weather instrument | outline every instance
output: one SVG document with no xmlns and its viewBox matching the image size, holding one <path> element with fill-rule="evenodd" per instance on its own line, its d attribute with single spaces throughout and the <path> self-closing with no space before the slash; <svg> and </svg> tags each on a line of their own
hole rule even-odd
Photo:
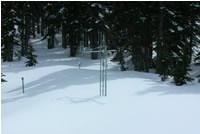
<svg viewBox="0 0 200 134">
<path fill-rule="evenodd" d="M 100 76 L 99 95 L 102 96 L 107 96 L 107 66 L 108 68 L 107 59 L 108 53 L 116 51 L 117 50 L 108 50 L 107 47 L 105 40 L 105 39 L 104 35 L 103 38 L 101 42 L 99 47 L 95 48 L 100 50 L 90 51 L 84 51 L 81 53 L 100 53 Z"/>
</svg>

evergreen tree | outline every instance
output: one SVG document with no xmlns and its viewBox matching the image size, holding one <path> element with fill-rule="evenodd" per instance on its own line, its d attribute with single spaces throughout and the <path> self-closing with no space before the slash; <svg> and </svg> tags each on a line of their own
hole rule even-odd
<svg viewBox="0 0 200 134">
<path fill-rule="evenodd" d="M 37 56 L 32 54 L 32 51 L 30 51 L 28 55 L 25 57 L 29 60 L 25 62 L 27 64 L 24 66 L 31 67 L 29 66 L 34 66 L 38 63 L 36 59 Z"/>
<path fill-rule="evenodd" d="M 15 26 L 16 25 L 18 24 L 19 20 L 19 18 L 17 16 L 17 11 L 15 9 L 17 8 L 13 5 L 15 5 L 15 2 L 2 2 L 2 30 L 1 28 L 2 32 L 1 42 L 2 44 L 2 57 L 3 61 L 13 61 L 14 46 L 15 46 L 19 44 L 17 38 L 16 40 L 17 34 L 17 30 Z"/>
<path fill-rule="evenodd" d="M 121 67 L 121 70 L 126 70 L 125 56 L 130 56 L 134 66 L 134 70 L 147 72 L 153 67 L 153 51 L 156 51 L 156 58 L 155 66 L 156 72 L 161 76 L 161 80 L 164 81 L 169 77 L 173 77 L 176 84 L 181 85 L 187 83 L 187 81 L 191 79 L 189 75 L 190 68 L 189 67 L 194 53 L 192 48 L 200 44 L 200 28 L 199 24 L 200 18 L 199 14 L 200 10 L 200 2 L 124 2 L 77 2 L 32 2 L 26 1 L 28 2 L 2 2 L 2 35 L 1 39 L 2 43 L 2 57 L 3 61 L 12 61 L 15 53 L 18 57 L 27 56 L 29 60 L 25 63 L 28 65 L 35 65 L 37 62 L 34 56 L 30 50 L 30 38 L 35 37 L 37 33 L 41 33 L 42 39 L 48 39 L 48 48 L 50 49 L 55 47 L 55 35 L 61 28 L 62 34 L 62 47 L 65 48 L 70 47 L 70 56 L 76 56 L 77 50 L 80 44 L 91 47 L 95 51 L 101 42 L 103 35 L 105 36 L 108 47 L 117 50 L 117 55 L 113 60 L 118 61 Z M 91 53 L 91 59 L 98 59 L 98 53 Z M 16 46 L 21 47 L 22 50 L 16 49 Z"/>
<path fill-rule="evenodd" d="M 1 74 L 1 82 L 8 82 L 2 77 L 6 76 L 2 73 Z"/>
<path fill-rule="evenodd" d="M 31 2 L 22 2 L 18 4 L 21 4 L 22 7 L 23 8 L 19 9 L 21 13 L 20 12 L 21 18 L 21 24 L 19 28 L 20 28 L 21 42 L 21 56 L 26 56 L 28 53 L 28 49 L 30 45 L 29 41 L 30 37 L 31 29 L 30 31 L 31 17 L 31 7 L 30 9 L 31 5 L 30 7 Z"/>
<path fill-rule="evenodd" d="M 61 21 L 58 17 L 58 15 L 60 8 L 60 3 L 58 2 L 47 2 L 45 6 L 44 5 L 44 10 L 46 22 L 47 30 L 47 34 L 45 36 L 47 37 L 48 43 L 48 49 L 56 48 L 55 47 L 55 36 L 57 27 L 59 27 L 61 23 Z"/>
<path fill-rule="evenodd" d="M 191 61 L 192 47 L 193 46 L 192 39 L 193 37 L 192 28 L 194 26 L 191 19 L 193 15 L 190 14 L 191 7 L 189 2 L 179 2 L 178 6 L 172 2 L 162 2 L 162 6 L 161 9 L 164 15 L 164 20 L 162 24 L 162 32 L 161 37 L 162 38 L 158 37 L 163 40 L 159 40 L 157 41 L 161 43 L 156 47 L 158 47 L 157 52 L 158 56 L 157 63 L 157 71 L 161 76 L 162 80 L 163 79 L 167 78 L 167 76 L 173 76 L 174 78 L 175 83 L 178 85 L 186 84 L 186 81 L 191 80 L 191 79 L 188 72 L 189 70 L 190 72 L 189 65 Z M 162 22 L 161 20 L 160 23 Z"/>
</svg>

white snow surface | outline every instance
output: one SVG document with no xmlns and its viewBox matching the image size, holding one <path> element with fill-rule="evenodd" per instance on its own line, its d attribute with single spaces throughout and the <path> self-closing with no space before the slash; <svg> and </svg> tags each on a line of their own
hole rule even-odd
<svg viewBox="0 0 200 134">
<path fill-rule="evenodd" d="M 25 67 L 25 58 L 19 61 L 2 63 L 1 69 L 6 76 L 3 78 L 9 81 L 1 85 L 2 102 L 1 106 L 2 118 L 2 134 L 200 134 L 200 84 L 195 81 L 183 86 L 177 87 L 173 83 L 165 82 L 161 82 L 157 74 L 130 71 L 120 72 L 116 63 L 108 62 L 108 95 L 105 97 L 99 95 L 99 60 L 90 60 L 88 54 L 79 54 L 79 57 L 75 58 L 68 57 L 68 51 L 61 48 L 57 48 L 49 50 L 46 47 L 46 43 L 35 39 L 32 41 L 39 64 L 33 67 Z M 25 87 L 25 94 L 22 93 L 21 78 L 24 77 Z M 81 60 L 81 69 L 77 68 Z M 198 70 L 199 66 L 194 68 Z"/>
</svg>

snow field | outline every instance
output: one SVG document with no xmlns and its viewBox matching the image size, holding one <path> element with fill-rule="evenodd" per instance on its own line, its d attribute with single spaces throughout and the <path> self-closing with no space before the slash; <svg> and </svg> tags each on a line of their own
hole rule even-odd
<svg viewBox="0 0 200 134">
<path fill-rule="evenodd" d="M 1 88 L 2 98 L 2 134 L 134 134 L 200 134 L 200 125 L 200 85 L 195 82 L 191 82 L 190 84 L 178 87 L 171 83 L 167 82 L 160 82 L 160 78 L 156 74 L 131 71 L 119 72 L 117 64 L 110 62 L 108 64 L 108 97 L 99 96 L 99 60 L 89 60 L 86 55 L 80 53 L 81 57 L 73 58 L 67 57 L 68 51 L 58 48 L 47 50 L 45 46 L 45 42 L 41 42 L 38 40 L 32 40 L 33 45 L 39 64 L 34 67 L 25 67 L 24 63 L 26 59 L 10 63 L 2 63 L 2 71 L 6 76 L 5 78 L 8 82 L 2 84 Z M 21 81 L 22 76 L 25 80 L 25 94 L 22 94 Z M 78 64 L 81 60 L 82 65 L 79 71 Z"/>
</svg>

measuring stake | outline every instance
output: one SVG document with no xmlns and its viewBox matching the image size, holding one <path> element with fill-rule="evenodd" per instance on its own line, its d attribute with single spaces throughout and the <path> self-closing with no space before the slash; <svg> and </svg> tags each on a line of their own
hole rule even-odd
<svg viewBox="0 0 200 134">
<path fill-rule="evenodd" d="M 81 62 L 78 62 L 79 70 L 81 66 Z"/>
<path fill-rule="evenodd" d="M 22 85 L 23 95 L 24 93 L 24 78 L 22 76 L 21 80 L 22 78 Z"/>
</svg>

